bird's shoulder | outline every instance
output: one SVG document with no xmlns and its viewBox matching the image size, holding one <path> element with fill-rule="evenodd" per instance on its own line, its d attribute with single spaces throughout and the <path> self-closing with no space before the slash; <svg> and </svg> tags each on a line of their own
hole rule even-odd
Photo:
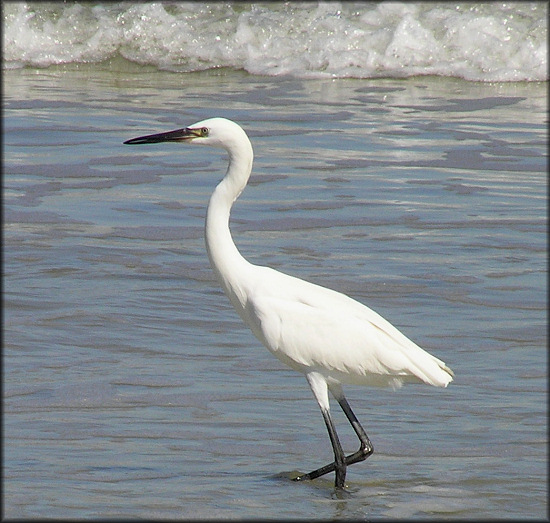
<svg viewBox="0 0 550 523">
<path fill-rule="evenodd" d="M 317 317 L 317 323 L 322 321 L 345 328 L 362 329 L 365 333 L 375 331 L 377 335 L 393 340 L 396 346 L 418 348 L 416 344 L 382 316 L 372 309 L 347 295 L 329 288 L 265 267 L 261 267 L 261 275 L 257 280 L 255 287 L 249 294 L 249 305 L 254 309 L 257 316 L 271 322 L 277 318 L 281 319 L 285 318 L 287 322 L 292 319 L 306 321 Z"/>
<path fill-rule="evenodd" d="M 259 315 L 268 316 L 299 316 L 303 319 L 317 316 L 320 320 L 334 322 L 342 325 L 351 321 L 382 330 L 387 334 L 405 338 L 395 327 L 376 312 L 357 300 L 343 293 L 263 266 L 254 286 L 248 294 L 249 305 L 255 309 Z"/>
<path fill-rule="evenodd" d="M 255 283 L 249 292 L 251 300 L 262 302 L 266 301 L 286 303 L 288 306 L 292 303 L 319 309 L 335 311 L 346 309 L 355 309 L 359 311 L 367 308 L 363 304 L 340 292 L 275 270 L 268 267 L 261 267 Z"/>
</svg>

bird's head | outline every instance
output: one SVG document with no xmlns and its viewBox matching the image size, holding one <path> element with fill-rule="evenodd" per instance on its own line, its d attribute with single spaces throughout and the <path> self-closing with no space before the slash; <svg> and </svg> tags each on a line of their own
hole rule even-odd
<svg viewBox="0 0 550 523">
<path fill-rule="evenodd" d="M 196 123 L 188 127 L 167 132 L 143 136 L 125 141 L 124 144 L 145 144 L 167 142 L 186 142 L 195 144 L 206 145 L 228 149 L 236 143 L 248 142 L 248 138 L 242 128 L 236 123 L 224 118 L 210 118 Z"/>
</svg>

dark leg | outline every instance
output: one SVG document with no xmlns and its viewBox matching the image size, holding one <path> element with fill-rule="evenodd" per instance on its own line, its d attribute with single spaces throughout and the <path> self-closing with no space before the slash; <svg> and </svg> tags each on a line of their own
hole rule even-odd
<svg viewBox="0 0 550 523">
<path fill-rule="evenodd" d="M 362 461 L 372 454 L 374 449 L 366 433 L 356 417 L 340 388 L 335 390 L 331 390 L 360 440 L 360 446 L 359 450 L 352 454 L 344 457 L 343 472 L 343 476 L 341 480 L 341 486 L 338 485 L 338 469 L 342 470 L 342 465 L 336 464 L 337 447 L 342 451 L 330 414 L 322 409 L 323 414 L 335 453 L 335 462 L 298 477 L 294 480 L 299 481 L 307 479 L 313 479 L 336 470 L 336 481 L 335 486 L 338 488 L 343 488 L 346 470 L 346 466 Z M 337 441 L 337 446 L 333 442 Z"/>
<path fill-rule="evenodd" d="M 351 455 L 346 457 L 346 465 L 352 464 L 364 460 L 373 453 L 374 449 L 372 444 L 366 433 L 353 412 L 347 400 L 343 395 L 335 397 L 350 422 L 360 441 L 360 447 L 358 451 Z"/>
<path fill-rule="evenodd" d="M 329 465 L 293 479 L 299 481 L 307 479 L 314 479 L 332 471 L 336 471 L 335 484 L 335 488 L 344 488 L 346 472 L 346 465 L 347 461 L 338 437 L 329 411 L 321 409 L 327 428 L 334 452 L 335 457 L 335 461 Z"/>
</svg>

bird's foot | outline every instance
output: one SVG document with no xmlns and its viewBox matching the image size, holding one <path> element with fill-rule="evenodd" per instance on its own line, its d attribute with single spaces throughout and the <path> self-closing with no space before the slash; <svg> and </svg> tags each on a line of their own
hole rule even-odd
<svg viewBox="0 0 550 523">
<path fill-rule="evenodd" d="M 302 474 L 291 479 L 294 481 L 301 481 L 308 480 L 312 479 L 308 473 L 304 474 Z"/>
<path fill-rule="evenodd" d="M 318 477 L 317 475 L 311 476 L 312 473 L 305 473 L 307 474 L 302 474 L 291 479 L 294 481 L 303 481 L 310 480 L 314 479 Z M 347 485 L 344 483 L 345 475 L 336 479 L 335 483 L 335 487 L 336 491 L 344 490 L 345 489 Z"/>
<path fill-rule="evenodd" d="M 336 488 L 344 488 L 344 479 L 340 479 L 345 477 L 345 470 L 346 466 L 365 460 L 368 457 L 373 453 L 373 449 L 372 445 L 361 445 L 360 449 L 356 452 L 345 457 L 345 461 L 343 467 L 343 470 L 337 476 L 335 484 Z M 293 481 L 297 481 L 312 480 L 331 472 L 335 471 L 339 468 L 341 469 L 342 467 L 337 467 L 334 461 L 331 463 L 309 473 L 299 475 L 293 478 Z"/>
</svg>

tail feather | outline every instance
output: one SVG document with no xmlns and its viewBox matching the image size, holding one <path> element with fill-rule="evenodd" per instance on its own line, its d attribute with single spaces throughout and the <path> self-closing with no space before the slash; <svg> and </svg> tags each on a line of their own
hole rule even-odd
<svg viewBox="0 0 550 523">
<path fill-rule="evenodd" d="M 423 369 L 418 369 L 419 371 L 418 375 L 424 382 L 434 386 L 443 387 L 447 387 L 449 383 L 453 381 L 454 372 L 442 361 L 434 357 L 434 363 L 437 364 L 428 369 L 427 370 L 425 365 Z"/>
</svg>

